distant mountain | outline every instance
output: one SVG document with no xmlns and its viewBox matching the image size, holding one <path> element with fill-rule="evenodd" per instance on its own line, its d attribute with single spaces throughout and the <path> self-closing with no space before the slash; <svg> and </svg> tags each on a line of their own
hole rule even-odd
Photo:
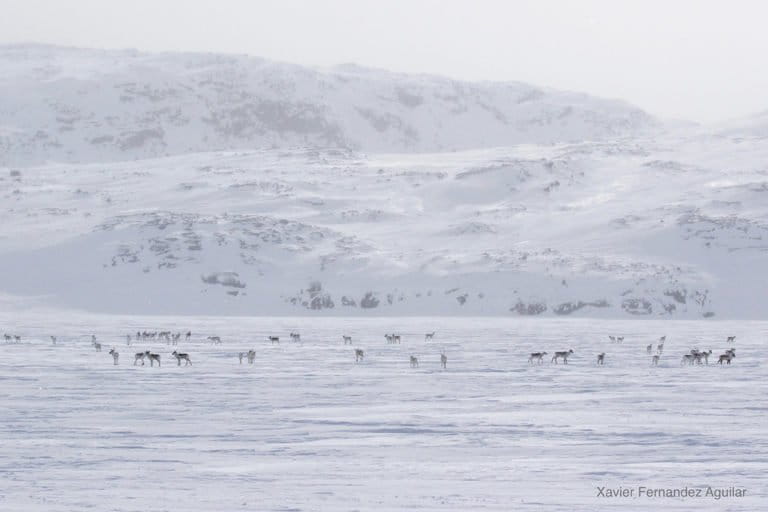
<svg viewBox="0 0 768 512">
<path fill-rule="evenodd" d="M 399 74 L 347 65 L 329 69 L 315 69 L 245 56 L 90 50 L 39 45 L 0 46 L 0 164 L 17 165 L 49 161 L 72 162 L 116 161 L 228 149 L 307 147 L 329 147 L 376 152 L 434 152 L 506 146 L 522 143 L 549 143 L 612 139 L 640 134 L 659 126 L 647 113 L 623 102 L 535 87 L 520 83 L 465 82 L 434 76 Z"/>
<path fill-rule="evenodd" d="M 747 137 L 768 138 L 768 109 L 748 116 L 732 120 L 722 123 L 717 127 L 716 132 L 720 135 L 738 137 Z"/>
</svg>

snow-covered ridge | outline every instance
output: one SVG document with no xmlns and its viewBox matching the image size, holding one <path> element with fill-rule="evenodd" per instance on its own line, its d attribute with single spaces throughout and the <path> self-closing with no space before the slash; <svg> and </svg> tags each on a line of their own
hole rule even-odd
<svg viewBox="0 0 768 512">
<path fill-rule="evenodd" d="M 549 145 L 531 145 L 450 153 L 367 155 L 347 150 L 283 149 L 193 154 L 121 163 L 57 164 L 34 167 L 0 167 L 0 265 L 4 270 L 0 292 L 51 305 L 120 313 L 249 314 L 590 316 L 644 318 L 763 318 L 768 312 L 764 266 L 768 247 L 768 147 L 760 140 L 703 139 L 642 139 Z"/>
<path fill-rule="evenodd" d="M 10 304 L 39 304 L 127 314 L 244 314 L 600 316 L 642 318 L 763 318 L 768 312 L 764 263 L 768 248 L 768 148 L 763 137 L 699 129 L 658 132 L 656 120 L 625 103 L 512 83 L 467 83 L 434 76 L 407 75 L 349 65 L 319 70 L 243 56 L 100 51 L 33 45 L 0 46 L 0 296 Z"/>
<path fill-rule="evenodd" d="M 346 65 L 328 69 L 315 69 L 244 56 L 91 50 L 38 45 L 0 46 L 0 164 L 15 165 L 48 161 L 83 162 L 127 160 L 214 150 L 306 146 L 337 147 L 376 152 L 429 152 L 494 147 L 525 143 L 546 143 L 614 138 L 646 132 L 658 123 L 643 111 L 623 102 L 536 87 L 520 83 L 465 82 L 434 76 L 401 74 Z"/>
</svg>

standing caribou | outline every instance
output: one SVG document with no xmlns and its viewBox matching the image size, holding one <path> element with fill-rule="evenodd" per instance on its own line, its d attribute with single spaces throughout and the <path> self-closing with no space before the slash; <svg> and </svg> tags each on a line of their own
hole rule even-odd
<svg viewBox="0 0 768 512">
<path fill-rule="evenodd" d="M 568 364 L 567 361 L 569 356 L 574 353 L 573 349 L 571 349 L 567 351 L 559 351 L 555 352 L 553 357 L 550 362 L 554 362 L 556 365 L 559 358 L 562 358 L 564 364 Z"/>
<path fill-rule="evenodd" d="M 181 361 L 184 360 L 185 362 L 185 366 L 190 365 L 192 365 L 191 358 L 190 360 L 189 354 L 185 353 L 180 353 L 174 350 L 171 355 L 177 359 L 177 366 L 181 366 Z M 159 360 L 158 358 L 158 362 L 159 364 Z"/>
<path fill-rule="evenodd" d="M 160 368 L 161 364 L 161 358 L 160 354 L 152 353 L 149 351 L 145 351 L 146 357 L 150 360 L 151 366 L 154 366 L 154 362 L 157 361 Z"/>
<path fill-rule="evenodd" d="M 718 364 L 723 365 L 721 364 L 725 361 L 729 366 L 731 364 L 731 360 L 735 358 L 735 349 L 728 349 L 725 353 L 719 356 L 718 360 Z"/>
</svg>

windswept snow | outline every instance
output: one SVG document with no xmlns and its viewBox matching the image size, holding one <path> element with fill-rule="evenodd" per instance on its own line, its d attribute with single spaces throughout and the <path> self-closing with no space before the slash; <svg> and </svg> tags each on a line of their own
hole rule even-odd
<svg viewBox="0 0 768 512">
<path fill-rule="evenodd" d="M 716 318 L 764 318 L 768 310 L 764 265 L 768 232 L 766 145 L 761 137 L 667 127 L 636 108 L 620 102 L 514 83 L 467 83 L 434 76 L 406 75 L 348 65 L 330 69 L 313 69 L 248 57 L 205 54 L 146 54 L 134 51 L 100 51 L 36 45 L 0 46 L 0 225 L 0 292 L 26 303 L 113 313 L 191 314 L 490 315 Z"/>
<path fill-rule="evenodd" d="M 72 164 L 0 168 L 0 264 L 5 270 L 0 290 L 41 304 L 115 313 L 285 314 L 382 315 L 417 314 L 762 318 L 767 314 L 765 261 L 768 248 L 768 147 L 761 141 L 670 137 L 589 143 L 534 145 L 434 154 L 367 154 L 335 149 L 285 149 L 195 154 L 122 163 Z"/>
<path fill-rule="evenodd" d="M 764 434 L 768 375 L 763 362 L 766 323 L 752 322 L 599 321 L 466 318 L 381 319 L 125 317 L 20 314 L 0 316 L 3 329 L 22 335 L 22 344 L 0 344 L 0 509 L 10 512 L 96 510 L 130 511 L 293 510 L 497 510 L 566 511 L 623 510 L 760 511 L 768 498 L 768 445 Z M 743 498 L 598 498 L 598 486 L 619 487 L 747 489 Z M 727 335 L 736 335 L 737 357 L 731 366 L 679 366 L 680 355 L 695 347 L 723 351 Z M 193 330 L 193 340 L 174 347 L 155 341 L 125 345 L 124 335 L 140 329 Z M 528 365 L 528 352 L 575 349 L 568 365 Z M 664 335 L 668 336 L 660 366 L 651 368 L 644 346 Z M 161 354 L 162 367 L 132 366 L 134 352 L 150 349 Z M 190 354 L 194 366 L 178 367 L 169 352 L 177 348 Z M 238 364 L 237 352 L 256 349 L 255 365 Z M 388 345 L 382 336 L 386 332 L 402 333 L 402 345 Z M 353 347 L 365 349 L 364 363 L 354 363 Z M 207 335 L 220 335 L 224 344 L 214 346 L 203 341 Z M 113 345 L 122 354 L 116 367 L 107 351 Z M 105 346 L 99 354 L 90 345 L 91 333 Z M 299 330 L 303 343 L 290 343 L 287 333 Z M 598 352 L 607 352 L 603 368 L 593 364 Z M 608 342 L 608 334 L 626 336 L 622 345 Z M 265 337 L 274 334 L 284 339 L 280 345 L 270 344 Z M 447 370 L 439 369 L 440 352 L 448 356 Z M 424 343 L 424 332 L 437 331 L 434 342 Z M 418 369 L 409 368 L 409 355 L 419 357 Z M 353 346 L 342 345 L 342 333 L 353 337 Z M 59 335 L 54 347 L 48 335 Z"/>
</svg>

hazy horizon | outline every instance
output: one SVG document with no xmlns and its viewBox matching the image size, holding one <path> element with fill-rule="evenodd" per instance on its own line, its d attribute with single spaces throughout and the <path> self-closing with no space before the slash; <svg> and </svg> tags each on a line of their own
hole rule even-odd
<svg viewBox="0 0 768 512">
<path fill-rule="evenodd" d="M 317 3 L 298 0 L 277 3 L 230 0 L 215 3 L 166 1 L 159 5 L 143 0 L 121 5 L 90 0 L 73 0 L 65 5 L 47 0 L 0 0 L 5 15 L 0 21 L 0 44 L 35 43 L 105 49 L 134 49 L 153 52 L 180 51 L 243 54 L 313 67 L 327 67 L 345 63 L 400 72 L 436 74 L 463 80 L 514 81 L 628 101 L 658 117 L 708 123 L 750 115 L 768 109 L 768 72 L 758 65 L 762 49 L 768 47 L 768 34 L 760 25 L 767 7 L 751 0 L 725 4 L 714 2 L 611 2 L 592 0 L 575 4 L 567 2 L 467 2 L 423 0 L 418 2 L 355 2 L 345 0 Z"/>
</svg>

